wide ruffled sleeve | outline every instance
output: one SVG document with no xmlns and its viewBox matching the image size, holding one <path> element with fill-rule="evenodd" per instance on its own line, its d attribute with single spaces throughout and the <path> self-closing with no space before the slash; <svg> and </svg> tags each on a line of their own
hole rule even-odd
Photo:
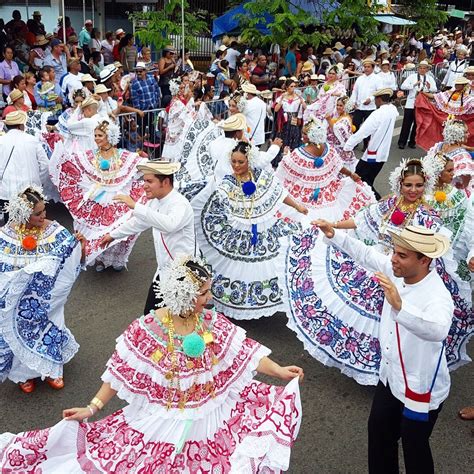
<svg viewBox="0 0 474 474">
<path fill-rule="evenodd" d="M 253 379 L 255 371 L 261 359 L 269 354 L 270 350 L 251 339 L 247 338 L 244 330 L 234 325 L 222 315 L 208 312 L 204 318 L 204 326 L 213 333 L 213 342 L 207 345 L 203 357 L 194 359 L 188 358 L 183 352 L 175 349 L 179 367 L 180 392 L 173 389 L 170 376 L 171 366 L 171 357 L 164 340 L 153 331 L 157 324 L 152 315 L 144 316 L 134 321 L 117 340 L 116 350 L 107 363 L 107 367 L 102 377 L 103 381 L 110 384 L 120 397 L 136 408 L 168 418 L 187 419 L 201 419 L 233 398 Z M 186 400 L 184 407 L 180 406 L 183 395 Z"/>
</svg>

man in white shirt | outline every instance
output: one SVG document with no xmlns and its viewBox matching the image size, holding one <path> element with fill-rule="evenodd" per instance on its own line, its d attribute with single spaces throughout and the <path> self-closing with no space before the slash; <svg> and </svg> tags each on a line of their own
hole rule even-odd
<svg viewBox="0 0 474 474">
<path fill-rule="evenodd" d="M 241 90 L 245 93 L 247 101 L 244 111 L 245 118 L 250 129 L 250 140 L 254 145 L 259 146 L 265 142 L 265 131 L 266 109 L 266 103 L 258 97 L 260 93 L 254 84 L 244 83 Z"/>
<path fill-rule="evenodd" d="M 376 91 L 383 88 L 381 79 L 374 71 L 375 62 L 371 57 L 362 61 L 363 71 L 365 73 L 356 79 L 351 97 L 352 104 L 354 102 L 355 110 L 353 116 L 353 123 L 358 131 L 362 124 L 376 108 L 373 94 Z M 364 148 L 366 148 L 368 143 L 368 138 L 364 142 Z"/>
<path fill-rule="evenodd" d="M 381 81 L 381 88 L 389 88 L 395 91 L 398 89 L 397 81 L 395 75 L 391 70 L 391 65 L 389 60 L 384 59 L 381 64 L 381 69 L 378 74 Z"/>
<path fill-rule="evenodd" d="M 406 147 L 407 141 L 410 148 L 416 148 L 416 131 L 415 108 L 415 101 L 416 97 L 419 92 L 427 92 L 432 93 L 437 92 L 436 82 L 435 79 L 429 71 L 430 67 L 429 63 L 424 60 L 419 63 L 417 74 L 411 74 L 404 80 L 400 88 L 404 91 L 408 91 L 401 131 L 398 141 L 398 148 L 403 149 Z"/>
<path fill-rule="evenodd" d="M 449 66 L 445 76 L 442 82 L 442 84 L 446 89 L 450 89 L 454 84 L 455 79 L 463 75 L 465 70 L 468 66 L 469 62 L 467 58 L 468 52 L 467 48 L 462 45 L 456 49 L 456 58 L 448 64 Z"/>
<path fill-rule="evenodd" d="M 390 102 L 393 95 L 393 89 L 381 89 L 373 93 L 374 98 L 377 110 L 373 112 L 355 133 L 349 137 L 344 147 L 344 151 L 352 151 L 358 143 L 367 137 L 370 137 L 367 147 L 362 157 L 357 164 L 355 172 L 368 184 L 372 187 L 377 199 L 381 197 L 374 188 L 374 181 L 381 170 L 384 164 L 388 159 L 396 119 L 399 114 L 397 108 Z"/>
<path fill-rule="evenodd" d="M 72 105 L 70 99 L 70 98 L 75 90 L 83 89 L 83 84 L 81 80 L 83 75 L 80 71 L 81 69 L 80 60 L 77 58 L 71 58 L 68 63 L 69 72 L 61 78 L 59 83 L 63 94 L 63 96 L 69 105 Z"/>
<path fill-rule="evenodd" d="M 316 221 L 329 243 L 349 254 L 357 263 L 374 272 L 385 294 L 380 323 L 380 333 L 379 337 L 381 350 L 380 379 L 376 389 L 368 422 L 369 446 L 369 474 L 392 473 L 398 472 L 398 442 L 401 437 L 406 473 L 433 473 L 434 469 L 429 440 L 443 403 L 449 394 L 450 380 L 444 348 L 444 342 L 450 330 L 454 307 L 451 296 L 435 269 L 430 269 L 433 259 L 440 257 L 449 250 L 449 239 L 426 228 L 417 226 L 408 226 L 398 235 L 392 233 L 394 247 L 393 256 L 387 256 L 342 232 L 334 230 L 330 223 L 323 221 Z M 424 400 L 419 395 L 431 392 Z"/>
<path fill-rule="evenodd" d="M 98 114 L 106 118 L 110 118 L 115 121 L 117 117 L 115 117 L 118 106 L 118 102 L 111 98 L 108 94 L 111 90 L 101 83 L 95 87 L 95 95 L 99 96 L 101 100 L 99 101 Z"/>
<path fill-rule="evenodd" d="M 157 263 L 157 269 L 147 297 L 144 314 L 148 314 L 159 302 L 154 292 L 153 283 L 159 280 L 161 271 L 179 254 L 196 255 L 197 250 L 194 226 L 194 215 L 192 207 L 188 200 L 173 188 L 173 176 L 180 168 L 180 163 L 163 160 L 159 161 L 149 160 L 137 166 L 138 170 L 143 173 L 145 193 L 148 200 L 146 204 L 137 203 L 128 195 L 117 195 L 114 200 L 121 202 L 133 209 L 132 218 L 102 238 L 100 245 L 106 248 L 114 239 L 121 239 L 144 231 L 152 227 Z"/>
<path fill-rule="evenodd" d="M 20 191 L 30 185 L 44 186 L 51 189 L 52 185 L 49 178 L 49 161 L 45 152 L 39 140 L 35 137 L 23 131 L 28 117 L 24 111 L 13 111 L 6 115 L 4 122 L 7 128 L 8 132 L 4 135 L 0 137 L 0 216 L 3 211 L 3 207 L 8 201 L 12 195 L 15 195 Z M 5 212 L 3 216 L 4 223 L 8 221 L 8 216 Z"/>
<path fill-rule="evenodd" d="M 236 70 L 236 63 L 241 54 L 237 49 L 238 43 L 237 41 L 232 41 L 229 48 L 227 50 L 226 58 L 229 64 L 229 68 L 231 76 L 231 77 L 235 74 Z"/>
</svg>

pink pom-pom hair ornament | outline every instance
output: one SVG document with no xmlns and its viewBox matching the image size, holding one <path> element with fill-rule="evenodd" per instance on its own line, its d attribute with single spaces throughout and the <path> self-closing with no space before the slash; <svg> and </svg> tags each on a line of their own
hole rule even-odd
<svg viewBox="0 0 474 474">
<path fill-rule="evenodd" d="M 406 216 L 401 210 L 397 209 L 395 209 L 392 214 L 390 218 L 391 221 L 393 225 L 400 226 L 405 220 Z"/>
</svg>

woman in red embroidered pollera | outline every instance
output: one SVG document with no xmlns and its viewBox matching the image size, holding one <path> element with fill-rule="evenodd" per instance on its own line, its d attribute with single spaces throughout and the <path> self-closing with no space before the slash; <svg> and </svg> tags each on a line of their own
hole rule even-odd
<svg viewBox="0 0 474 474">
<path fill-rule="evenodd" d="M 0 435 L 0 471 L 5 472 L 26 471 L 47 473 L 56 472 L 178 472 L 183 473 L 212 472 L 279 472 L 288 468 L 291 447 L 298 433 L 301 417 L 298 381 L 303 378 L 303 370 L 295 366 L 282 367 L 268 358 L 270 350 L 246 336 L 245 331 L 233 324 L 221 314 L 204 309 L 210 298 L 211 277 L 201 260 L 180 255 L 166 268 L 167 275 L 156 289 L 163 302 L 163 307 L 135 320 L 117 340 L 117 345 L 102 377 L 104 384 L 86 407 L 65 409 L 63 413 L 63 420 L 51 428 L 13 435 L 9 433 Z M 98 421 L 88 422 L 115 394 L 129 403 L 126 407 Z M 271 386 L 254 380 L 254 371 L 290 382 L 284 387 Z"/>
</svg>

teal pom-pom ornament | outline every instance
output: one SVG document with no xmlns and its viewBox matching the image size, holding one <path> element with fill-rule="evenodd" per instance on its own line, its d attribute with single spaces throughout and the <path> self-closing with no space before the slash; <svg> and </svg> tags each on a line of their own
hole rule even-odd
<svg viewBox="0 0 474 474">
<path fill-rule="evenodd" d="M 317 169 L 318 168 L 322 167 L 324 163 L 324 159 L 323 159 L 319 157 L 315 159 L 314 160 L 314 165 Z"/>
<path fill-rule="evenodd" d="M 186 356 L 193 358 L 200 357 L 204 353 L 205 347 L 205 342 L 202 336 L 193 331 L 192 333 L 184 337 L 182 345 L 182 349 Z"/>
<path fill-rule="evenodd" d="M 318 197 L 319 197 L 320 189 L 321 188 L 316 188 L 313 193 L 312 198 L 315 201 L 317 201 Z"/>
<path fill-rule="evenodd" d="M 110 161 L 106 159 L 102 159 L 99 164 L 100 168 L 102 171 L 106 171 L 110 169 Z"/>
</svg>

